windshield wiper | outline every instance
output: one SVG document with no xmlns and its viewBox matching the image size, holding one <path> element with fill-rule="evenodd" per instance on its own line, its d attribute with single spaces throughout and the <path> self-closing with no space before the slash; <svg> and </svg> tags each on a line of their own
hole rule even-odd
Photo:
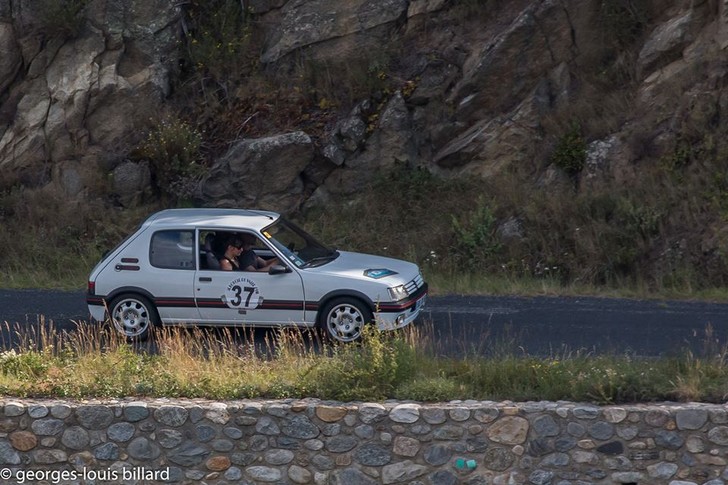
<svg viewBox="0 0 728 485">
<path fill-rule="evenodd" d="M 306 268 L 311 266 L 317 263 L 324 262 L 335 259 L 339 256 L 339 252 L 335 250 L 324 256 L 315 257 L 305 262 L 302 266 L 302 268 Z"/>
</svg>

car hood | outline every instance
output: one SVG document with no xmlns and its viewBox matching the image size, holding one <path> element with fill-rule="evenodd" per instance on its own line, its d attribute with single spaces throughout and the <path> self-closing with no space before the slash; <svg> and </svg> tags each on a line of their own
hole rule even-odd
<svg viewBox="0 0 728 485">
<path fill-rule="evenodd" d="M 336 275 L 370 281 L 381 281 L 389 286 L 407 283 L 416 277 L 419 272 L 419 268 L 416 264 L 401 260 L 379 256 L 345 251 L 339 251 L 339 257 L 332 261 L 321 266 L 305 270 L 323 274 Z"/>
</svg>

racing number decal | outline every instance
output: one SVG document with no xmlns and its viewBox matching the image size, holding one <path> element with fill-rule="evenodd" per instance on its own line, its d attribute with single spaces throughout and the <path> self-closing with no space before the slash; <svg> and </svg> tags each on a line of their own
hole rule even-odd
<svg viewBox="0 0 728 485">
<path fill-rule="evenodd" d="M 258 307 L 263 300 L 258 288 L 253 281 L 245 277 L 241 277 L 234 280 L 228 284 L 224 298 L 228 307 L 236 309 L 254 309 Z"/>
</svg>

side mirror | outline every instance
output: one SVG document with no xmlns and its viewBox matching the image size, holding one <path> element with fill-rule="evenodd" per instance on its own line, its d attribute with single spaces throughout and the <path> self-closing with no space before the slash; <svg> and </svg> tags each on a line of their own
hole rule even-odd
<svg viewBox="0 0 728 485">
<path fill-rule="evenodd" d="M 279 274 L 290 273 L 291 269 L 285 266 L 277 264 L 270 266 L 268 273 L 271 275 L 275 275 Z"/>
</svg>

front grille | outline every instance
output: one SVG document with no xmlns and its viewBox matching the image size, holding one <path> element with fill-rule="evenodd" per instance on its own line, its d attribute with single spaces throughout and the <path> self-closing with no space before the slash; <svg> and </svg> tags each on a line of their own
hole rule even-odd
<svg viewBox="0 0 728 485">
<path fill-rule="evenodd" d="M 420 272 L 416 277 L 405 285 L 405 288 L 410 295 L 416 292 L 424 283 L 423 277 Z"/>
</svg>

